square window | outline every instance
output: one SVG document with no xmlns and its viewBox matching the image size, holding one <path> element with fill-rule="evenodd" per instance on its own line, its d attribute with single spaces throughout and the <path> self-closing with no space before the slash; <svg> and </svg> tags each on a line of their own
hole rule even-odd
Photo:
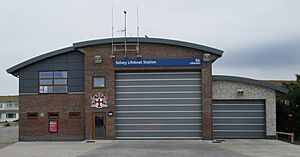
<svg viewBox="0 0 300 157">
<path fill-rule="evenodd" d="M 13 104 L 9 103 L 8 105 L 7 103 L 7 108 L 12 108 L 13 106 Z"/>
<path fill-rule="evenodd" d="M 47 71 L 45 72 L 39 72 L 39 93 L 67 93 L 67 78 L 68 72 L 66 71 Z"/>
<path fill-rule="evenodd" d="M 93 80 L 93 87 L 96 88 L 105 87 L 105 78 L 103 77 L 94 77 Z"/>
</svg>

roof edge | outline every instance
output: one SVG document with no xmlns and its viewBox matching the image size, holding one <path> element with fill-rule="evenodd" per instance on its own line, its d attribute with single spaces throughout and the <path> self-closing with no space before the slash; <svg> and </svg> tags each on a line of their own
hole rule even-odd
<svg viewBox="0 0 300 157">
<path fill-rule="evenodd" d="M 283 87 L 276 85 L 275 85 L 258 80 L 253 79 L 249 78 L 236 76 L 220 75 L 213 75 L 212 78 L 215 81 L 233 81 L 247 83 L 252 84 L 263 87 L 275 90 L 279 92 L 287 94 L 289 91 L 289 90 Z"/>
<path fill-rule="evenodd" d="M 209 52 L 215 54 L 221 57 L 224 51 L 214 48 L 202 45 L 184 41 L 175 40 L 171 39 L 155 38 L 144 38 L 138 37 L 140 38 L 134 37 L 127 37 L 126 40 L 128 42 L 137 42 L 137 39 L 139 39 L 139 42 L 144 43 L 155 43 L 164 44 L 181 46 L 191 48 L 197 49 Z M 105 39 L 101 39 L 91 40 L 87 41 L 79 42 L 73 44 L 74 48 L 77 48 L 89 46 L 93 45 L 110 44 L 112 43 L 112 38 L 107 38 Z M 122 38 L 113 38 L 114 42 L 124 42 L 125 38 L 121 37 Z"/>
<path fill-rule="evenodd" d="M 73 43 L 73 45 L 69 47 L 64 48 L 52 51 L 32 58 L 18 64 L 7 69 L 6 71 L 11 74 L 15 76 L 18 76 L 17 72 L 18 70 L 36 62 L 43 60 L 47 58 L 51 57 L 68 52 L 75 50 L 78 48 L 95 45 L 106 44 L 111 44 L 112 42 L 112 38 L 108 38 L 104 39 L 90 40 L 81 42 Z M 191 48 L 197 49 L 211 53 L 218 55 L 220 58 L 224 52 L 221 50 L 193 43 L 182 41 L 168 39 L 158 38 L 145 38 L 129 37 L 125 39 L 128 41 L 126 42 L 137 42 L 139 39 L 139 42 L 144 43 L 153 43 L 164 44 L 173 45 Z M 124 42 L 125 38 L 113 38 L 114 42 Z"/>
<path fill-rule="evenodd" d="M 52 51 L 46 53 L 32 58 L 18 64 L 7 69 L 6 72 L 12 74 L 13 76 L 15 72 L 20 69 L 34 63 L 50 57 L 51 57 L 68 52 L 76 50 L 73 48 L 75 47 L 69 46 L 71 47 L 68 47 Z"/>
</svg>

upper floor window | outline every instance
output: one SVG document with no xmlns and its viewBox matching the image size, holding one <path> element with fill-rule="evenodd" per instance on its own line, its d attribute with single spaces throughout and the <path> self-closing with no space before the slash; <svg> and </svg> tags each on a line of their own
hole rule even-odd
<svg viewBox="0 0 300 157">
<path fill-rule="evenodd" d="M 46 71 L 44 72 L 39 72 L 39 93 L 67 93 L 67 71 Z"/>
<path fill-rule="evenodd" d="M 13 104 L 12 103 L 8 103 L 7 106 L 7 108 L 13 108 Z"/>
</svg>

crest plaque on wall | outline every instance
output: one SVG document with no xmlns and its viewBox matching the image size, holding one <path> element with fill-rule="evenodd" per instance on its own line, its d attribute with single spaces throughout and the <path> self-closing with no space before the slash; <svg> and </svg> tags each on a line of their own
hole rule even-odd
<svg viewBox="0 0 300 157">
<path fill-rule="evenodd" d="M 95 95 L 90 97 L 91 101 L 91 107 L 100 108 L 108 107 L 108 102 L 107 98 L 108 100 L 107 96 L 106 96 L 102 93 L 100 92 L 96 94 Z"/>
</svg>

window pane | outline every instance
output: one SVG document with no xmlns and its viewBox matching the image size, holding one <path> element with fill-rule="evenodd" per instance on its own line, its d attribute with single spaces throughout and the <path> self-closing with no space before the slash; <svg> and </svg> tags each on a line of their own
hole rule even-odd
<svg viewBox="0 0 300 157">
<path fill-rule="evenodd" d="M 44 93 L 43 90 L 43 86 L 40 86 L 39 91 L 39 93 Z"/>
<path fill-rule="evenodd" d="M 93 82 L 94 87 L 104 87 L 104 82 L 105 82 L 103 77 L 94 77 Z"/>
<path fill-rule="evenodd" d="M 12 104 L 7 104 L 7 108 L 12 108 Z"/>
<path fill-rule="evenodd" d="M 58 71 L 54 72 L 54 78 L 67 78 L 67 72 L 65 71 Z"/>
<path fill-rule="evenodd" d="M 42 78 L 53 78 L 53 72 L 39 72 L 39 77 Z"/>
<path fill-rule="evenodd" d="M 54 82 L 55 85 L 60 84 L 67 84 L 67 79 L 55 79 Z"/>
<path fill-rule="evenodd" d="M 40 86 L 40 93 L 53 93 L 53 87 L 51 86 Z"/>
<path fill-rule="evenodd" d="M 54 93 L 66 93 L 67 91 L 67 86 L 54 86 Z"/>
<path fill-rule="evenodd" d="M 52 85 L 52 79 L 41 79 L 40 81 L 40 85 Z"/>
<path fill-rule="evenodd" d="M 16 118 L 16 114 L 12 113 L 10 113 L 6 115 L 6 118 Z"/>
</svg>

